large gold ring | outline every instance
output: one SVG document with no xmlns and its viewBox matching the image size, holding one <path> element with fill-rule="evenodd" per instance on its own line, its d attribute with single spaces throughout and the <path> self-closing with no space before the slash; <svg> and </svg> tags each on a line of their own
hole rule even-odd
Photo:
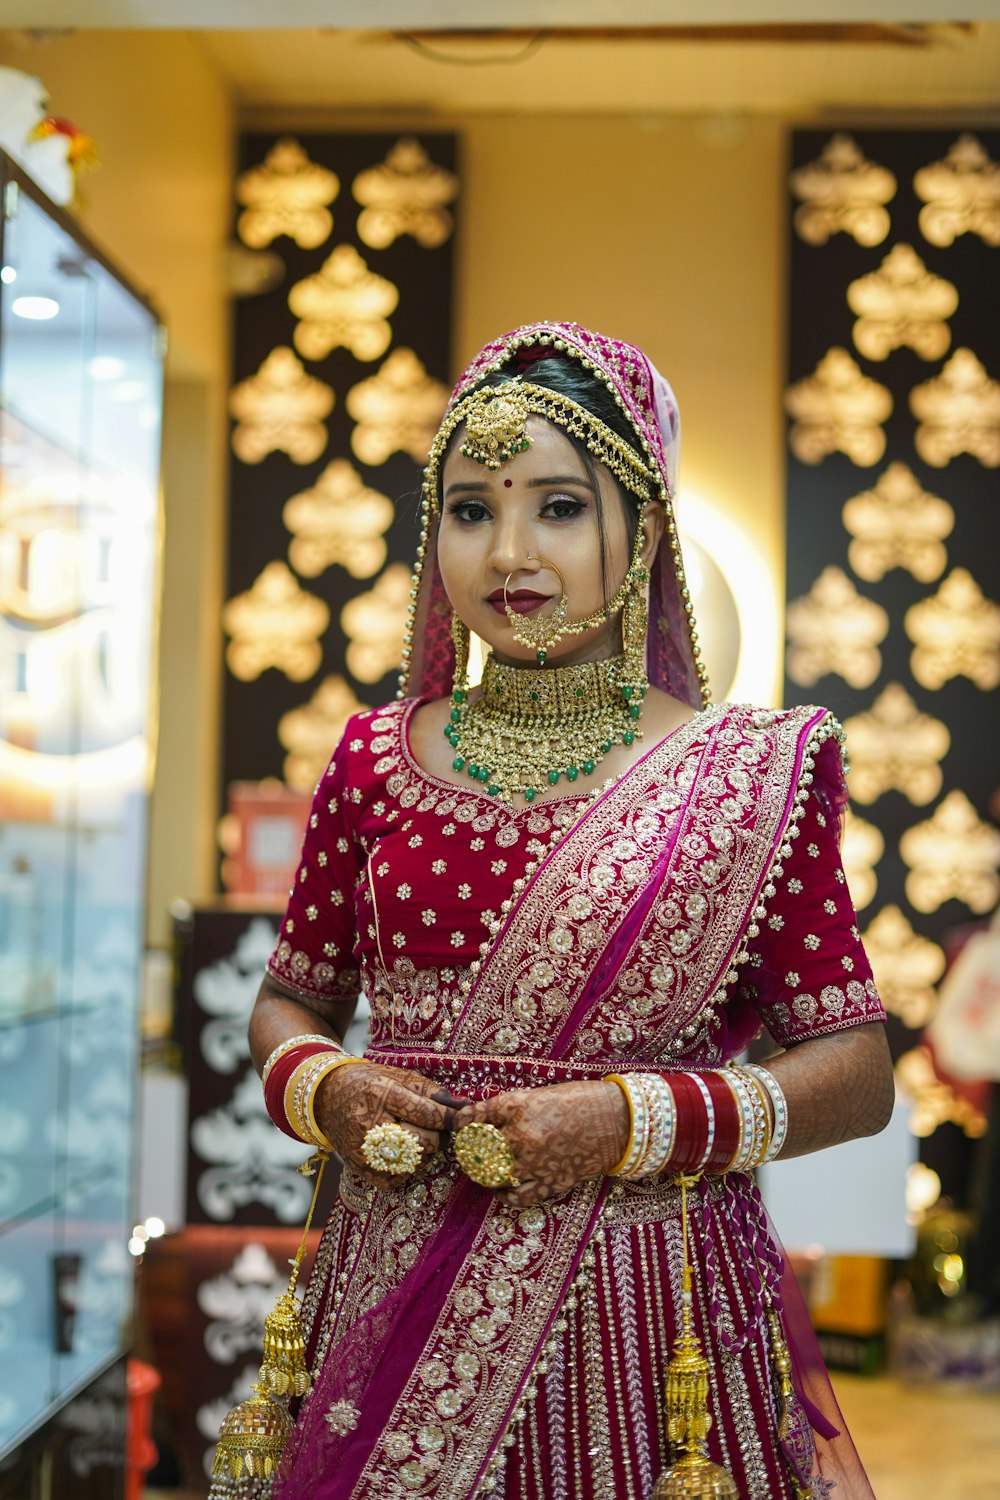
<svg viewBox="0 0 1000 1500">
<path fill-rule="evenodd" d="M 393 1175 L 405 1175 L 414 1172 L 420 1164 L 423 1153 L 421 1142 L 415 1134 L 398 1123 L 391 1122 L 372 1127 L 367 1131 L 361 1146 L 361 1153 L 372 1170 Z"/>
<path fill-rule="evenodd" d="M 454 1151 L 459 1164 L 468 1177 L 482 1186 L 490 1188 L 515 1187 L 518 1183 L 515 1171 L 516 1163 L 513 1151 L 503 1134 L 496 1126 L 488 1123 L 475 1122 L 462 1127 L 454 1136 Z"/>
</svg>

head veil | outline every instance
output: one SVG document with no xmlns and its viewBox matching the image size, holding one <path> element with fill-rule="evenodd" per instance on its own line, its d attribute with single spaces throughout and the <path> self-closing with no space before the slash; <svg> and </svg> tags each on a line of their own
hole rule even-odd
<svg viewBox="0 0 1000 1500">
<path fill-rule="evenodd" d="M 680 418 L 671 387 L 638 348 L 587 330 L 578 324 L 541 322 L 527 325 L 487 344 L 465 370 L 451 394 L 448 411 L 492 371 L 518 368 L 554 352 L 575 359 L 598 376 L 615 397 L 636 434 L 638 450 L 646 456 L 665 509 L 666 531 L 651 571 L 647 647 L 647 669 L 650 682 L 698 710 L 708 701 L 708 686 L 700 654 L 675 521 L 673 499 L 680 442 Z M 451 635 L 452 609 L 444 589 L 437 561 L 437 521 L 432 515 L 424 491 L 423 526 L 412 590 L 401 677 L 401 695 L 443 696 L 450 692 L 455 669 Z"/>
</svg>

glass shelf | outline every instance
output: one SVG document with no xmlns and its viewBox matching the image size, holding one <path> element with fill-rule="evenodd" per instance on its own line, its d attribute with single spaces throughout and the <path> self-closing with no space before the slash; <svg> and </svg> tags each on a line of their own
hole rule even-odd
<svg viewBox="0 0 1000 1500">
<path fill-rule="evenodd" d="M 151 747 L 149 729 L 156 611 L 162 332 L 155 315 L 61 211 L 54 206 L 0 153 L 0 657 L 0 1459 L 124 1350 L 131 1307 L 132 1150 L 137 1131 L 135 1087 Z M 50 299 L 46 319 L 25 317 L 25 297 Z"/>
</svg>

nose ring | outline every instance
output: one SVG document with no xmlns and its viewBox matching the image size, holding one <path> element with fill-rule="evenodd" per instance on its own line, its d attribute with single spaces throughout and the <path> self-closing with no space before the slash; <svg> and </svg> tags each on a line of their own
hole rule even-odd
<svg viewBox="0 0 1000 1500">
<path fill-rule="evenodd" d="M 515 641 L 535 650 L 538 665 L 545 665 L 547 653 L 562 637 L 569 610 L 569 603 L 563 576 L 558 568 L 551 562 L 540 557 L 535 558 L 528 556 L 527 561 L 535 560 L 555 573 L 559 581 L 561 593 L 551 615 L 538 619 L 518 614 L 509 603 L 508 596 L 509 581 L 516 570 L 509 572 L 503 584 L 503 598 L 505 613 Z"/>
</svg>

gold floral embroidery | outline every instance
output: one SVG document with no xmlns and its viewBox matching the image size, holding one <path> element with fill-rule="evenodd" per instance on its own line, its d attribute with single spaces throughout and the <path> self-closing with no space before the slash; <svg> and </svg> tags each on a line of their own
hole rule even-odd
<svg viewBox="0 0 1000 1500">
<path fill-rule="evenodd" d="M 399 665 L 411 583 L 410 571 L 404 565 L 396 563 L 389 566 L 376 582 L 372 589 L 356 596 L 343 607 L 340 619 L 342 629 L 350 642 L 346 655 L 347 665 L 352 675 L 360 682 L 375 683 Z"/>
<path fill-rule="evenodd" d="M 943 1123 L 955 1123 L 969 1138 L 977 1139 L 985 1134 L 987 1124 L 985 1116 L 963 1096 L 958 1094 L 936 1074 L 929 1049 L 923 1045 L 901 1055 L 895 1065 L 895 1075 L 901 1090 L 909 1099 L 912 1106 L 909 1121 L 910 1132 L 919 1138 L 927 1138 Z"/>
<path fill-rule="evenodd" d="M 951 332 L 946 322 L 958 308 L 958 292 L 952 283 L 929 272 L 912 246 L 901 243 L 895 245 L 882 262 L 880 269 L 850 283 L 847 294 L 848 306 L 858 315 L 853 331 L 854 343 L 861 354 L 870 359 L 883 361 L 895 348 L 910 347 L 924 360 L 937 360 L 945 354 L 951 344 Z"/>
<path fill-rule="evenodd" d="M 353 182 L 353 196 L 363 207 L 358 219 L 358 234 L 364 243 L 378 249 L 385 249 L 403 234 L 411 235 L 424 248 L 433 249 L 444 243 L 452 233 L 453 219 L 447 207 L 458 194 L 459 182 L 454 174 L 432 163 L 418 140 L 404 137 L 393 146 L 383 163 L 360 172 Z"/>
<path fill-rule="evenodd" d="M 893 399 L 888 389 L 864 374 L 845 349 L 833 346 L 820 361 L 812 375 L 790 386 L 785 395 L 785 408 L 793 420 L 789 440 L 793 453 L 802 463 L 817 464 L 829 454 L 840 450 L 859 466 L 869 466 L 879 461 L 884 453 L 886 440 L 882 426 L 893 410 Z"/>
<path fill-rule="evenodd" d="M 935 595 L 910 607 L 904 617 L 905 628 L 914 645 L 910 665 L 915 679 L 925 687 L 936 690 L 956 676 L 964 675 L 984 691 L 989 691 L 1000 683 L 1000 606 L 985 597 L 970 573 L 963 568 L 955 568 L 943 582 Z"/>
<path fill-rule="evenodd" d="M 884 205 L 892 199 L 897 189 L 896 178 L 887 169 L 867 160 L 850 136 L 838 132 L 825 146 L 819 159 L 793 171 L 790 179 L 793 192 L 804 202 L 795 210 L 794 223 L 799 236 L 809 244 L 822 245 L 836 232 L 848 233 L 860 244 L 870 247 L 882 243 L 889 231 L 890 219 Z"/>
<path fill-rule="evenodd" d="M 321 682 L 309 702 L 282 715 L 278 722 L 278 739 L 287 752 L 283 766 L 284 781 L 299 792 L 309 792 L 322 775 L 329 760 L 331 747 L 338 742 L 349 719 L 364 708 L 344 678 L 334 673 Z"/>
<path fill-rule="evenodd" d="M 810 686 L 823 676 L 832 673 L 840 676 L 854 688 L 868 687 L 876 679 L 881 669 L 881 654 L 878 648 L 887 633 L 889 622 L 887 613 L 880 605 L 860 595 L 849 578 L 839 567 L 827 566 L 820 575 L 807 595 L 791 602 L 787 610 L 787 629 L 788 633 L 787 672 L 795 682 Z"/>
<path fill-rule="evenodd" d="M 333 218 L 328 207 L 341 190 L 337 175 L 311 161 L 297 140 L 287 138 L 275 143 L 262 164 L 246 171 L 236 181 L 236 199 L 246 206 L 238 221 L 237 230 L 244 243 L 255 249 L 266 248 L 277 236 L 288 235 L 303 249 L 314 249 L 323 244 L 332 232 Z"/>
<path fill-rule="evenodd" d="M 991 160 L 978 138 L 964 133 L 951 148 L 944 159 L 918 170 L 914 178 L 914 190 L 925 203 L 919 214 L 919 226 L 926 239 L 935 246 L 950 246 L 958 235 L 976 233 L 990 246 L 1000 246 L 1000 166 Z"/>
<path fill-rule="evenodd" d="M 384 565 L 387 551 L 384 535 L 393 520 L 394 506 L 387 497 L 364 484 L 360 475 L 346 459 L 337 458 L 327 465 L 312 487 L 293 495 L 284 506 L 282 519 L 294 538 L 289 547 L 289 560 L 302 577 L 316 577 L 329 567 L 339 563 L 353 578 L 370 578 Z"/>
<path fill-rule="evenodd" d="M 892 789 L 903 793 L 913 805 L 926 805 L 939 794 L 942 782 L 940 762 L 950 747 L 950 735 L 945 725 L 930 715 L 919 712 L 913 700 L 899 683 L 889 683 L 868 711 L 847 720 L 844 726 L 851 749 L 851 792 L 856 801 L 868 804 Z"/>
<path fill-rule="evenodd" d="M 371 271 L 353 246 L 344 244 L 334 250 L 317 273 L 296 283 L 289 292 L 288 307 L 300 321 L 295 328 L 293 340 L 299 353 L 309 360 L 324 359 L 334 348 L 345 347 L 359 360 L 372 361 L 386 352 L 392 336 L 388 318 L 398 305 L 399 293 L 395 285 Z"/>
<path fill-rule="evenodd" d="M 267 564 L 250 590 L 234 597 L 224 606 L 222 616 L 224 629 L 232 638 L 225 655 L 232 674 L 244 681 L 254 681 L 267 667 L 276 667 L 293 681 L 304 681 L 313 675 L 321 664 L 322 652 L 318 639 L 329 625 L 329 609 L 322 600 L 302 590 L 294 576 L 282 561 Z"/>
<path fill-rule="evenodd" d="M 255 375 L 239 383 L 230 394 L 229 409 L 237 424 L 232 435 L 232 447 L 238 458 L 249 464 L 259 463 L 272 451 L 284 451 L 296 464 L 310 463 L 319 457 L 327 445 L 328 435 L 324 424 L 334 405 L 334 393 L 328 385 L 308 375 L 291 349 L 280 345 L 268 355 Z"/>
<path fill-rule="evenodd" d="M 849 892 L 856 909 L 860 911 L 870 904 L 877 891 L 876 868 L 884 852 L 885 844 L 883 835 L 876 826 L 867 822 L 848 809 L 845 819 L 842 852 L 842 862 Z"/>
<path fill-rule="evenodd" d="M 916 450 L 926 463 L 942 468 L 961 453 L 969 453 L 990 469 L 1000 466 L 1000 383 L 990 378 L 985 368 L 970 349 L 960 348 L 946 364 L 940 375 L 912 389 L 909 399 L 910 407 L 919 424 L 915 436 Z"/>
<path fill-rule="evenodd" d="M 977 914 L 984 914 L 992 910 L 1000 897 L 1000 831 L 980 819 L 965 793 L 955 788 L 938 806 L 931 818 L 908 829 L 900 840 L 900 854 L 910 870 L 905 885 L 907 899 L 918 912 L 933 912 L 949 899 L 961 901 Z"/>
<path fill-rule="evenodd" d="M 954 511 L 948 502 L 922 489 L 916 477 L 904 463 L 894 461 L 881 475 L 874 487 L 849 498 L 843 507 L 843 522 L 853 539 L 849 546 L 848 559 L 856 574 L 867 581 L 879 581 L 894 567 L 906 568 L 920 582 L 929 582 L 941 575 L 948 559 L 943 541 L 954 527 Z"/>
<path fill-rule="evenodd" d="M 887 1011 L 901 1019 L 910 1028 L 921 1028 L 927 1024 L 936 1010 L 937 998 L 936 985 L 944 972 L 945 956 L 939 945 L 917 934 L 898 906 L 892 904 L 883 908 L 871 922 L 863 938 L 881 998 Z"/>
<path fill-rule="evenodd" d="M 399 347 L 392 352 L 375 375 L 353 387 L 346 398 L 347 410 L 356 423 L 351 438 L 351 445 L 357 457 L 365 464 L 376 466 L 383 463 L 397 450 L 405 452 L 418 463 L 424 463 L 446 405 L 448 393 L 444 385 L 429 376 L 420 360 L 410 348 Z"/>
</svg>

